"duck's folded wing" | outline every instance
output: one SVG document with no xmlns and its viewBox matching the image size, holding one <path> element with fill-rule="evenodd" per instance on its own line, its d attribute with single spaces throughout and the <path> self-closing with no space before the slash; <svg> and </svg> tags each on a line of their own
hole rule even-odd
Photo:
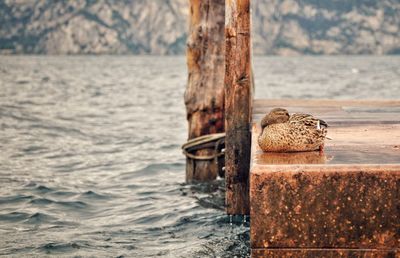
<svg viewBox="0 0 400 258">
<path fill-rule="evenodd" d="M 297 122 L 302 121 L 309 119 L 314 119 L 314 117 L 312 115 L 300 113 L 295 113 L 290 116 L 289 121 Z"/>
<path fill-rule="evenodd" d="M 318 119 L 314 118 L 313 116 L 308 114 L 297 113 L 290 116 L 289 121 L 291 123 L 298 123 L 303 124 L 307 126 L 317 127 L 318 123 Z"/>
<path fill-rule="evenodd" d="M 307 126 L 316 127 L 317 129 L 321 129 L 321 127 L 328 127 L 328 124 L 323 120 L 315 118 L 311 115 L 309 114 L 297 113 L 292 115 L 291 114 L 289 121 L 291 123 L 299 123 L 303 124 Z"/>
</svg>

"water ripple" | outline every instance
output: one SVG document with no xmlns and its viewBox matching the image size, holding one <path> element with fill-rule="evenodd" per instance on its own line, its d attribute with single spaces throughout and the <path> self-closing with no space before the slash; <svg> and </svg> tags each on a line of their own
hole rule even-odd
<svg viewBox="0 0 400 258">
<path fill-rule="evenodd" d="M 179 148 L 188 135 L 183 97 L 187 76 L 185 61 L 183 57 L 46 56 L 1 56 L 0 61 L 0 223 L 0 234 L 6 236 L 0 243 L 0 254 L 17 257 L 29 256 L 126 257 L 150 257 L 157 256 L 180 257 L 245 257 L 249 255 L 249 222 L 241 217 L 234 217 L 231 223 L 224 210 L 225 186 L 223 180 L 201 184 L 185 184 L 185 159 Z M 400 57 L 394 57 L 331 57 L 299 58 L 255 57 L 256 98 L 299 98 L 400 98 L 398 84 L 400 72 Z"/>
</svg>

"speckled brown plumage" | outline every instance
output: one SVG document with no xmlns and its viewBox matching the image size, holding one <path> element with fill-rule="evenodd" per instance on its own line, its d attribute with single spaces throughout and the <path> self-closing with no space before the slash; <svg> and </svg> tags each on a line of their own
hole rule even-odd
<svg viewBox="0 0 400 258">
<path fill-rule="evenodd" d="M 289 115 L 287 110 L 280 108 L 275 108 L 263 118 L 261 122 L 262 132 L 258 138 L 258 142 L 262 150 L 268 152 L 290 152 L 322 150 L 327 132 L 327 123 L 308 114 L 295 114 Z"/>
</svg>

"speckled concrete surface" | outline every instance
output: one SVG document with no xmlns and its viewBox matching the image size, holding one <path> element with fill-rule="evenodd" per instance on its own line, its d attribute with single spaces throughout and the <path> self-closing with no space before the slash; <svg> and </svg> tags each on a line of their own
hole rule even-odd
<svg viewBox="0 0 400 258">
<path fill-rule="evenodd" d="M 334 249 L 330 250 L 326 249 L 276 249 L 272 250 L 262 249 L 253 249 L 251 254 L 253 258 L 259 258 L 263 257 L 274 258 L 290 258 L 294 257 L 299 258 L 314 258 L 318 257 L 329 258 L 367 258 L 394 258 L 400 256 L 400 252 L 393 250 L 371 250 L 341 249 Z"/>
<path fill-rule="evenodd" d="M 251 238 L 252 247 L 293 248 L 321 248 L 326 247 L 349 248 L 395 248 L 400 246 L 400 174 L 390 170 L 371 171 L 366 168 L 357 170 L 341 172 L 321 171 L 316 166 L 315 171 L 307 171 L 300 169 L 292 172 L 280 171 L 266 172 L 254 171 L 251 177 Z"/>
<path fill-rule="evenodd" d="M 400 109 L 393 106 L 398 102 L 378 102 L 374 103 L 362 102 L 358 108 L 356 102 L 348 102 L 353 106 L 341 107 L 340 101 L 332 102 L 322 108 L 316 104 L 325 102 L 310 102 L 298 107 L 299 102 L 288 103 L 289 111 L 317 113 L 318 117 L 332 123 L 328 133 L 332 140 L 326 143 L 325 152 L 285 153 L 263 153 L 255 142 L 261 129 L 255 124 L 253 128 L 252 162 L 250 175 L 251 223 L 251 244 L 253 257 L 400 257 Z M 255 104 L 256 115 L 262 114 L 263 107 L 266 112 L 270 107 L 265 105 L 265 101 Z M 273 102 L 276 106 L 285 107 L 285 105 Z M 373 111 L 378 108 L 379 113 Z"/>
</svg>

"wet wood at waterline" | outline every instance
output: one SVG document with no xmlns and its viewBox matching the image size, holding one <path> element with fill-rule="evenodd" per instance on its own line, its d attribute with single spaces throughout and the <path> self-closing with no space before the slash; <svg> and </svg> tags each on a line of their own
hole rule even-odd
<svg viewBox="0 0 400 258">
<path fill-rule="evenodd" d="M 225 54 L 224 21 L 225 17 L 225 0 L 220 0 L 210 1 L 190 0 L 190 17 L 189 34 L 187 44 L 188 82 L 184 97 L 185 101 L 189 131 L 188 136 L 188 140 L 205 135 L 224 132 L 224 78 L 225 62 L 224 63 Z M 191 158 L 187 158 L 186 169 L 186 178 L 189 182 L 194 180 L 201 181 L 206 181 L 213 180 L 217 177 L 220 166 L 214 159 L 206 160 L 196 160 Z M 207 156 L 214 155 L 214 147 L 197 149 L 190 154 L 200 156 Z"/>
<path fill-rule="evenodd" d="M 251 54 L 250 33 L 251 29 L 250 6 L 250 0 L 230 0 L 226 2 L 226 26 L 225 30 L 226 44 L 226 51 L 225 90 L 225 112 L 226 118 L 225 122 L 226 134 L 225 176 L 226 182 L 226 208 L 228 214 L 249 214 L 249 170 L 250 158 L 251 136 L 250 130 L 252 97 Z"/>
</svg>

